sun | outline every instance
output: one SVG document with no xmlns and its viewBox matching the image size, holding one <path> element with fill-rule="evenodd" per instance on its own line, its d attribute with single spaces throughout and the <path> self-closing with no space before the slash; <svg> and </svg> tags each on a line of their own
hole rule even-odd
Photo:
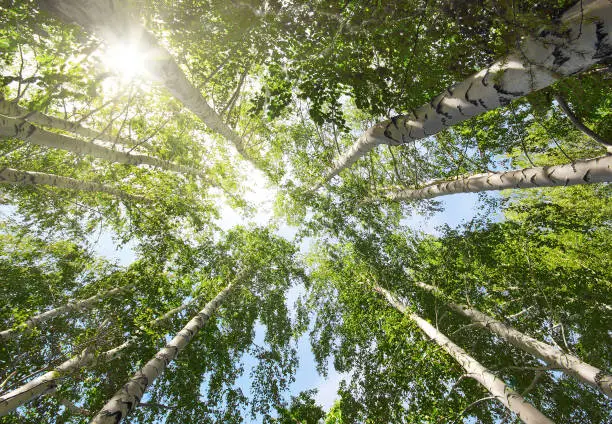
<svg viewBox="0 0 612 424">
<path fill-rule="evenodd" d="M 146 70 L 145 65 L 145 55 L 139 48 L 138 44 L 129 43 L 124 44 L 110 45 L 104 54 L 104 61 L 108 66 L 112 70 L 123 80 L 131 80 L 138 76 L 143 74 Z"/>
</svg>

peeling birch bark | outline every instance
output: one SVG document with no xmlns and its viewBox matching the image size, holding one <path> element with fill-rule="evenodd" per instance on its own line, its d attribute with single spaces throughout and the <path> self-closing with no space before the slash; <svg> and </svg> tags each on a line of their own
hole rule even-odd
<svg viewBox="0 0 612 424">
<path fill-rule="evenodd" d="M 389 200 L 396 201 L 402 201 L 428 199 L 451 194 L 490 191 L 497 191 L 507 189 L 518 189 L 577 185 L 612 181 L 612 156 L 608 155 L 592 159 L 576 161 L 571 164 L 557 165 L 491 173 L 477 174 L 454 180 L 438 182 L 419 189 L 408 189 L 390 193 L 383 197 Z M 368 202 L 377 200 L 371 197 Z"/>
<path fill-rule="evenodd" d="M 93 182 L 82 181 L 68 177 L 32 171 L 22 171 L 10 168 L 0 168 L 0 184 L 9 184 L 30 186 L 45 185 L 63 189 L 92 192 L 105 193 L 118 197 L 125 200 L 131 200 L 150 204 L 150 200 L 143 196 L 134 195 L 128 194 L 120 190 L 101 184 Z"/>
<path fill-rule="evenodd" d="M 91 424 L 116 424 L 129 415 L 138 405 L 146 390 L 154 381 L 190 342 L 197 333 L 208 321 L 211 316 L 227 297 L 235 285 L 231 283 L 220 292 L 193 318 L 187 324 L 183 329 L 140 370 L 113 396 L 93 419 Z"/>
<path fill-rule="evenodd" d="M 391 305 L 414 321 L 417 325 L 426 335 L 459 363 L 465 371 L 467 376 L 477 381 L 496 399 L 502 403 L 507 409 L 517 415 L 519 419 L 528 424 L 553 424 L 553 422 L 527 401 L 518 393 L 506 385 L 504 381 L 496 376 L 429 323 L 418 315 L 408 311 L 406 306 L 394 298 L 391 293 L 379 286 L 375 286 L 374 290 L 383 295 Z"/>
<path fill-rule="evenodd" d="M 603 371 L 584 362 L 574 355 L 568 354 L 553 346 L 535 339 L 475 309 L 462 305 L 450 302 L 446 305 L 454 311 L 467 318 L 478 327 L 487 329 L 517 348 L 536 357 L 541 360 L 605 394 L 612 399 L 612 375 L 608 375 Z M 421 282 L 414 282 L 417 286 L 435 295 L 444 295 L 438 288 Z"/>
<path fill-rule="evenodd" d="M 50 394 L 55 392 L 58 386 L 58 381 L 67 375 L 77 371 L 82 368 L 99 364 L 109 362 L 121 356 L 126 349 L 134 345 L 138 340 L 137 336 L 133 336 L 122 344 L 104 352 L 97 354 L 91 352 L 91 349 L 85 349 L 79 354 L 67 360 L 52 370 L 5 394 L 0 397 L 0 416 L 4 416 L 19 407 L 41 396 Z M 194 299 L 169 311 L 151 323 L 151 327 L 157 328 L 163 325 L 174 315 L 185 309 L 199 298 Z"/>
<path fill-rule="evenodd" d="M 125 147 L 121 145 L 95 140 L 87 142 L 76 138 L 44 130 L 39 128 L 23 119 L 7 117 L 0 115 L 0 137 L 13 137 L 41 146 L 63 150 L 82 155 L 89 155 L 112 162 L 133 165 L 147 165 L 174 172 L 198 176 L 210 183 L 205 174 L 200 171 L 190 167 L 142 154 L 132 153 Z"/>
<path fill-rule="evenodd" d="M 400 145 L 430 136 L 472 117 L 508 104 L 513 100 L 546 87 L 564 77 L 577 74 L 612 57 L 612 5 L 609 0 L 585 0 L 578 3 L 563 14 L 561 18 L 562 31 L 543 30 L 533 36 L 526 38 L 518 50 L 435 97 L 428 103 L 406 115 L 399 115 L 371 127 L 336 161 L 315 190 L 355 162 L 369 151 L 381 144 Z"/>
<path fill-rule="evenodd" d="M 6 340 L 14 338 L 18 334 L 39 325 L 44 322 L 52 319 L 67 312 L 74 311 L 81 311 L 93 308 L 99 301 L 107 297 L 111 297 L 120 294 L 125 291 L 133 289 L 133 285 L 127 285 L 129 286 L 115 288 L 99 294 L 90 297 L 86 299 L 74 302 L 70 302 L 63 306 L 52 309 L 30 317 L 24 322 L 14 328 L 0 331 L 0 340 Z"/>
<path fill-rule="evenodd" d="M 94 33 L 110 44 L 116 44 L 120 45 L 128 40 L 137 40 L 141 49 L 148 57 L 146 68 L 150 74 L 162 82 L 168 91 L 212 130 L 232 142 L 240 154 L 256 166 L 256 162 L 246 152 L 245 143 L 241 136 L 231 129 L 206 101 L 198 89 L 188 80 L 183 72 L 167 50 L 138 21 L 127 7 L 127 2 L 118 0 L 38 0 L 41 7 L 68 23 L 75 23 Z"/>
</svg>

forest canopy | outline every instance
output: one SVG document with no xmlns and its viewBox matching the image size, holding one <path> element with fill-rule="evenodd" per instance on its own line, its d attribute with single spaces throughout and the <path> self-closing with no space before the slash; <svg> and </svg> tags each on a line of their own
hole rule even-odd
<svg viewBox="0 0 612 424">
<path fill-rule="evenodd" d="M 612 290 L 611 279 L 612 83 L 612 4 L 607 0 L 543 0 L 262 1 L 0 0 L 0 423 L 352 423 L 602 423 L 612 420 Z M 334 399 L 325 399 L 300 371 L 310 356 L 309 375 L 337 376 Z M 121 260 L 109 258 L 103 250 L 123 249 Z M 441 224 L 429 230 L 414 224 L 422 219 Z M 456 217 L 459 224 L 439 222 L 440 217 Z"/>
</svg>

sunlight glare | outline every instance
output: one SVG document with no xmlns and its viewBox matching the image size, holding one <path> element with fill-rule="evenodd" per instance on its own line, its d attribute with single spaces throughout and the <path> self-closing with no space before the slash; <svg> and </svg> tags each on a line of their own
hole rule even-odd
<svg viewBox="0 0 612 424">
<path fill-rule="evenodd" d="M 110 46 L 107 50 L 104 56 L 106 62 L 110 69 L 117 73 L 122 80 L 130 80 L 144 73 L 145 69 L 145 54 L 139 50 L 137 45 L 130 43 L 131 44 L 116 45 Z"/>
</svg>

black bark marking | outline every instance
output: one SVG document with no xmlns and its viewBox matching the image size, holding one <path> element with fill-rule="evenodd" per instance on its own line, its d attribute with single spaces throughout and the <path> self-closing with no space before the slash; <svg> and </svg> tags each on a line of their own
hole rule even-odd
<svg viewBox="0 0 612 424">
<path fill-rule="evenodd" d="M 525 93 L 521 91 L 510 91 L 503 88 L 500 83 L 494 83 L 493 87 L 499 95 L 500 94 L 506 95 L 508 96 L 521 97 L 525 95 Z"/>
<path fill-rule="evenodd" d="M 28 138 L 32 136 L 36 130 L 36 127 L 32 126 L 34 125 L 29 125 L 27 130 L 26 135 L 25 137 Z"/>
<path fill-rule="evenodd" d="M 553 65 L 559 67 L 561 66 L 570 59 L 570 57 L 564 53 L 563 49 L 559 46 L 556 46 L 552 53 L 552 54 L 554 58 Z"/>
<path fill-rule="evenodd" d="M 443 118 L 447 118 L 452 120 L 452 115 L 447 112 L 444 112 L 442 109 L 443 105 L 442 104 L 443 100 L 447 97 L 444 94 L 438 103 L 435 109 L 436 113 L 440 115 L 443 115 L 442 123 L 445 124 L 445 119 Z"/>
<path fill-rule="evenodd" d="M 541 31 L 538 36 L 541 37 L 545 37 L 551 33 L 551 31 L 546 29 L 545 29 Z"/>
<path fill-rule="evenodd" d="M 391 123 L 398 129 L 399 129 L 397 122 L 398 119 L 401 118 L 401 115 L 397 115 L 390 118 Z"/>
<path fill-rule="evenodd" d="M 402 135 L 402 141 L 404 144 L 408 141 L 410 141 L 411 137 L 412 126 L 408 127 L 408 118 L 409 117 L 405 116 L 403 118 L 403 124 L 405 131 L 408 131 L 408 133 L 406 137 L 405 138 L 403 133 Z"/>
<path fill-rule="evenodd" d="M 507 98 L 505 97 L 501 97 L 500 95 L 499 100 L 500 104 L 503 108 L 504 107 L 510 104 L 512 100 L 512 99 Z"/>
<path fill-rule="evenodd" d="M 461 106 L 459 105 L 457 105 L 456 108 L 462 116 L 468 116 L 464 114 Z"/>
<path fill-rule="evenodd" d="M 467 101 L 475 106 L 478 106 L 478 102 L 469 98 L 469 92 L 472 87 L 473 83 L 472 81 L 469 86 L 464 95 L 464 96 L 466 100 Z"/>
<path fill-rule="evenodd" d="M 483 107 L 485 110 L 489 110 L 489 109 L 486 105 L 482 99 L 478 99 L 478 102 L 482 108 Z"/>
<path fill-rule="evenodd" d="M 396 117 L 392 117 L 389 122 L 386 126 L 384 132 L 384 136 L 396 143 L 402 144 L 401 143 L 401 141 L 394 139 L 390 130 L 390 126 L 393 124 L 397 127 L 398 127 L 396 122 L 394 121 L 398 118 Z"/>
<path fill-rule="evenodd" d="M 597 59 L 602 59 L 610 57 L 612 54 L 612 45 L 604 39 L 609 38 L 609 34 L 605 31 L 605 27 L 603 22 L 596 22 L 596 34 L 597 40 L 595 44 L 596 51 L 592 58 Z"/>
<path fill-rule="evenodd" d="M 112 411 L 102 411 L 103 415 L 113 418 L 115 423 L 118 424 L 122 420 L 123 416 L 122 412 L 120 411 L 110 412 Z"/>
<path fill-rule="evenodd" d="M 585 174 L 582 179 L 586 182 L 588 183 L 590 180 L 590 175 L 591 171 L 589 168 Z"/>
<path fill-rule="evenodd" d="M 485 74 L 482 79 L 481 82 L 483 86 L 488 87 L 488 78 L 490 71 L 490 70 L 488 67 L 485 72 Z"/>
</svg>

